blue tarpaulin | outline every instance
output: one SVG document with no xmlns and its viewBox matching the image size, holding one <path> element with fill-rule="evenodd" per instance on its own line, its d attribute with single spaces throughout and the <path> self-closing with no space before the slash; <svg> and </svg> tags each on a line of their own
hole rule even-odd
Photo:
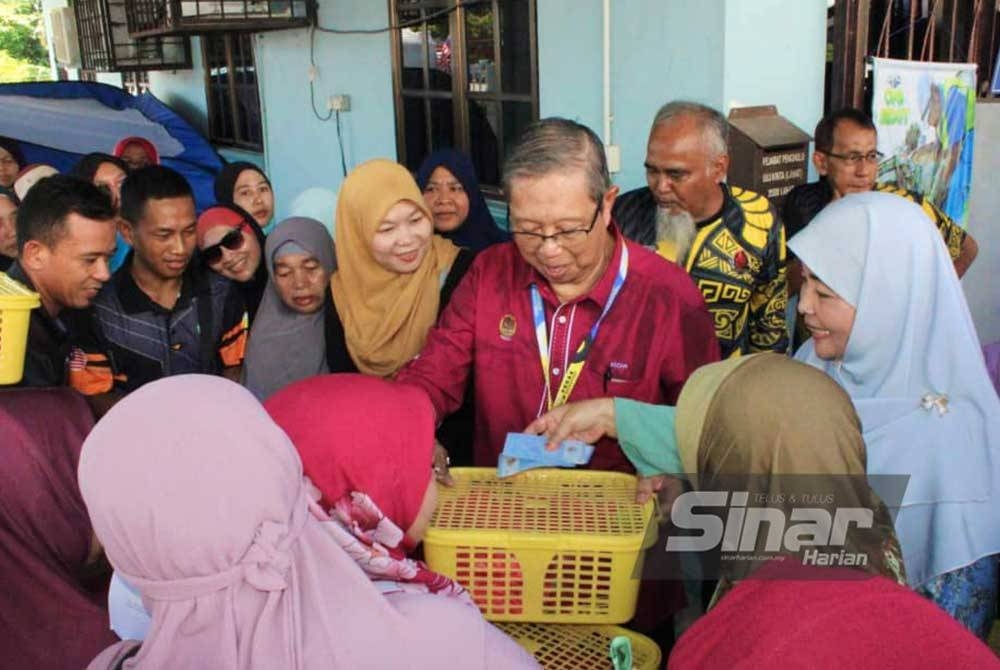
<svg viewBox="0 0 1000 670">
<path fill-rule="evenodd" d="M 206 139 L 184 119 L 150 93 L 134 97 L 120 88 L 94 82 L 34 82 L 0 85 L 0 134 L 19 140 L 27 162 L 50 164 L 61 172 L 67 172 L 85 154 L 93 152 L 111 153 L 118 140 L 127 136 L 140 136 L 150 140 L 157 148 L 163 164 L 176 170 L 186 177 L 194 190 L 197 208 L 199 212 L 215 203 L 213 183 L 224 162 Z"/>
</svg>

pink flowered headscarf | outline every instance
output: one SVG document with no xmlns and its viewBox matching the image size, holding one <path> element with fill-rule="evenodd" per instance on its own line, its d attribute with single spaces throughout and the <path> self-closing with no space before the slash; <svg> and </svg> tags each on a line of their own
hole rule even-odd
<svg viewBox="0 0 1000 670">
<path fill-rule="evenodd" d="M 429 668 L 437 667 L 510 668 L 535 667 L 530 658 L 468 607 L 451 599 L 405 593 L 384 598 L 318 519 L 298 457 L 289 440 L 248 391 L 224 378 L 184 374 L 148 384 L 121 401 L 99 422 L 84 444 L 79 470 L 80 487 L 97 534 L 117 572 L 140 592 L 153 621 L 146 639 L 122 668 L 212 668 L 218 670 Z M 119 643 L 94 660 L 90 668 L 109 668 L 136 649 L 135 643 Z"/>
<path fill-rule="evenodd" d="M 273 420 L 286 431 L 301 456 L 306 474 L 318 490 L 321 507 L 327 511 L 330 531 L 342 547 L 375 582 L 383 592 L 404 591 L 432 593 L 456 597 L 471 605 L 472 600 L 463 587 L 450 579 L 429 570 L 424 563 L 406 557 L 413 545 L 404 533 L 415 520 L 431 478 L 434 437 L 434 414 L 429 399 L 419 390 L 371 376 L 355 374 L 320 375 L 290 385 L 269 398 L 265 405 Z"/>
</svg>

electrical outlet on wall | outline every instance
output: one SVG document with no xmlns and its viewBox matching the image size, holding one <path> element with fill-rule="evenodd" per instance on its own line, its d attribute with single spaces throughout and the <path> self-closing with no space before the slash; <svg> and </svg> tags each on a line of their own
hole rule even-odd
<svg viewBox="0 0 1000 670">
<path fill-rule="evenodd" d="M 345 112 L 350 111 L 351 106 L 350 103 L 350 96 L 345 94 L 338 94 L 336 95 L 331 95 L 328 100 L 328 109 L 332 111 Z"/>
</svg>

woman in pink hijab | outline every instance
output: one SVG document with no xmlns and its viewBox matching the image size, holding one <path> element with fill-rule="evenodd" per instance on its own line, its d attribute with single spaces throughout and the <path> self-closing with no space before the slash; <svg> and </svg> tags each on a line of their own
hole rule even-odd
<svg viewBox="0 0 1000 670">
<path fill-rule="evenodd" d="M 93 660 L 90 668 L 172 668 L 255 669 L 510 668 L 533 667 L 532 661 L 516 648 L 498 649 L 488 625 L 455 600 L 405 592 L 386 599 L 323 526 L 298 456 L 285 433 L 275 425 L 249 391 L 223 378 L 183 374 L 148 384 L 118 403 L 98 424 L 84 445 L 79 471 L 80 486 L 97 533 L 115 570 L 140 592 L 153 621 L 145 641 L 118 643 Z"/>
<path fill-rule="evenodd" d="M 104 606 L 109 571 L 94 569 L 99 552 L 75 478 L 82 443 L 94 422 L 84 397 L 69 389 L 0 390 L 0 511 L 0 668 L 81 668 L 102 648 L 118 639 L 109 629 L 107 610 Z"/>
</svg>

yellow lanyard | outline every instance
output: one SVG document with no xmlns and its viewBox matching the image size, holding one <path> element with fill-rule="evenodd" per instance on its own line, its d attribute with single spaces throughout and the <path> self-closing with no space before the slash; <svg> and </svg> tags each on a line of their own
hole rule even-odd
<svg viewBox="0 0 1000 670">
<path fill-rule="evenodd" d="M 542 370 L 544 377 L 546 401 L 548 410 L 566 403 L 576 384 L 584 367 L 588 353 L 596 338 L 600 325 L 614 303 L 627 277 L 629 260 L 627 244 L 622 243 L 622 250 L 619 267 L 609 296 L 600 315 L 575 353 L 558 388 L 555 399 L 551 397 L 550 374 L 549 343 L 544 307 L 537 284 L 531 284 L 531 295 L 534 323 Z"/>
</svg>

